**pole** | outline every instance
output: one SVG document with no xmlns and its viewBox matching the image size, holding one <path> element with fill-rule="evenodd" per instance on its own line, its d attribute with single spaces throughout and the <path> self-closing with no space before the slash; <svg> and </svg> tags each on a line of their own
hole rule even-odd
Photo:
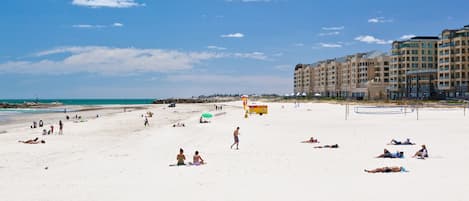
<svg viewBox="0 0 469 201">
<path fill-rule="evenodd" d="M 347 120 L 347 115 L 348 117 L 347 110 L 348 105 L 346 102 L 345 107 L 345 120 Z"/>
<path fill-rule="evenodd" d="M 406 116 L 407 110 L 407 105 L 402 106 L 404 107 L 404 116 Z"/>
<path fill-rule="evenodd" d="M 419 108 L 417 104 L 416 107 L 417 120 L 419 120 Z"/>
<path fill-rule="evenodd" d="M 347 103 L 347 119 L 349 119 L 350 107 L 349 103 L 348 105 Z"/>
<path fill-rule="evenodd" d="M 464 116 L 466 116 L 466 104 L 463 105 L 464 109 Z"/>
</svg>

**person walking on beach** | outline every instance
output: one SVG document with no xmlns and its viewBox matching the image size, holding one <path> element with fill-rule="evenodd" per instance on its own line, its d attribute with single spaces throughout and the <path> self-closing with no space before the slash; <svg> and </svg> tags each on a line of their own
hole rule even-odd
<svg viewBox="0 0 469 201">
<path fill-rule="evenodd" d="M 54 126 L 52 124 L 50 127 L 51 134 L 55 133 L 54 132 Z"/>
<path fill-rule="evenodd" d="M 234 132 L 233 134 L 234 138 L 234 142 L 230 147 L 231 150 L 235 144 L 236 146 L 236 150 L 240 149 L 238 148 L 239 144 L 239 133 L 240 135 L 239 130 L 241 128 L 237 127 Z"/>
<path fill-rule="evenodd" d="M 146 126 L 144 127 L 149 126 L 149 121 L 147 117 L 145 117 L 144 126 Z"/>
<path fill-rule="evenodd" d="M 63 123 L 60 119 L 59 121 L 59 134 L 62 135 L 63 135 Z"/>
</svg>

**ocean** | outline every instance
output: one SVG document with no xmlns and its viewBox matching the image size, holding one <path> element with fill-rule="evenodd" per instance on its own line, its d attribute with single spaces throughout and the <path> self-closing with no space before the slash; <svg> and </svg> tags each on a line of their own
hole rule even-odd
<svg viewBox="0 0 469 201">
<path fill-rule="evenodd" d="M 33 99 L 0 99 L 0 103 L 18 104 L 28 102 L 51 103 L 57 102 L 61 103 L 65 106 L 70 105 L 85 105 L 89 106 L 94 105 L 132 105 L 151 104 L 154 99 L 41 99 L 37 100 Z M 18 109 L 12 108 L 0 108 L 0 122 L 8 120 L 8 116 L 9 117 L 16 115 L 47 113 L 64 112 L 64 107 L 60 107 L 54 108 L 41 109 L 31 108 L 22 108 Z"/>
<path fill-rule="evenodd" d="M 135 105 L 146 104 L 150 104 L 156 99 L 38 99 L 40 100 L 32 99 L 0 99 L 0 103 L 6 103 L 15 104 L 27 102 L 34 102 L 38 101 L 40 103 L 52 103 L 57 102 L 61 103 L 65 105 Z"/>
</svg>

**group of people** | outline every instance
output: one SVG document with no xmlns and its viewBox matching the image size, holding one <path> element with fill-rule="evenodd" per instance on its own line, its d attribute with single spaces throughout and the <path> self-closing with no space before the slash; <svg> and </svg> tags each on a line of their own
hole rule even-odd
<svg viewBox="0 0 469 201">
<path fill-rule="evenodd" d="M 199 152 L 197 151 L 195 151 L 192 162 L 189 162 L 189 165 L 201 165 L 206 164 L 205 162 L 199 154 Z M 186 158 L 184 154 L 184 150 L 181 148 L 180 147 L 179 153 L 176 158 L 177 161 L 176 166 L 182 166 L 187 165 L 185 162 Z M 239 133 L 240 127 L 237 127 L 233 133 L 234 141 L 234 142 L 230 147 L 232 150 L 235 145 L 236 145 L 236 150 L 240 149 L 239 148 L 239 139 L 240 131 Z"/>
<path fill-rule="evenodd" d="M 44 124 L 42 120 L 39 120 L 38 124 L 36 121 L 33 121 L 33 123 L 30 127 L 30 128 L 34 128 L 43 127 L 43 123 Z"/>
<path fill-rule="evenodd" d="M 42 135 L 47 135 L 54 134 L 54 125 L 50 125 L 49 129 L 43 129 L 42 131 Z M 34 128 L 40 128 L 44 127 L 44 123 L 43 120 L 39 120 L 38 122 L 34 121 L 32 125 L 29 127 Z M 63 128 L 64 126 L 62 121 L 60 119 L 59 122 L 59 134 L 63 134 Z"/>
<path fill-rule="evenodd" d="M 189 165 L 201 165 L 205 164 L 205 162 L 199 154 L 200 153 L 196 150 L 194 154 L 192 162 L 189 162 Z M 181 148 L 180 147 L 179 153 L 176 158 L 177 162 L 176 165 L 179 166 L 183 166 L 188 165 L 185 162 L 186 158 L 184 154 L 184 150 Z"/>
<path fill-rule="evenodd" d="M 185 124 L 180 122 L 177 123 L 172 125 L 172 127 L 185 127 Z"/>
<path fill-rule="evenodd" d="M 223 108 L 223 106 L 221 105 L 215 105 L 215 110 L 222 110 Z"/>
<path fill-rule="evenodd" d="M 54 125 L 51 125 L 49 130 L 43 129 L 42 131 L 42 135 L 49 135 L 54 134 Z M 57 134 L 61 135 L 63 134 L 63 130 L 64 126 L 63 122 L 60 119 L 59 122 L 59 133 Z"/>
<path fill-rule="evenodd" d="M 81 120 L 83 118 L 77 114 L 73 117 L 73 118 L 77 120 Z M 66 115 L 66 120 L 70 120 L 70 116 L 68 115 Z"/>
<path fill-rule="evenodd" d="M 406 168 L 402 166 L 392 166 L 390 167 L 383 167 L 369 170 L 365 169 L 364 171 L 368 173 L 382 173 L 403 172 L 407 172 Z M 404 152 L 400 151 L 396 151 L 395 153 L 390 152 L 388 149 L 384 149 L 384 153 L 377 156 L 377 158 L 403 158 L 404 156 Z M 421 149 L 420 149 L 415 153 L 413 157 L 415 158 L 424 159 L 428 157 L 428 153 L 427 149 L 425 145 L 421 145 Z M 415 143 L 411 142 L 409 138 L 408 138 L 404 141 L 398 141 L 394 139 L 393 138 L 389 144 L 390 145 L 415 145 Z"/>
<path fill-rule="evenodd" d="M 331 149 L 339 148 L 339 145 L 337 144 L 331 144 L 329 145 L 315 146 L 312 148 L 333 148 Z M 320 143 L 318 139 L 313 137 L 309 137 L 311 138 L 309 140 L 301 141 L 301 143 Z"/>
</svg>

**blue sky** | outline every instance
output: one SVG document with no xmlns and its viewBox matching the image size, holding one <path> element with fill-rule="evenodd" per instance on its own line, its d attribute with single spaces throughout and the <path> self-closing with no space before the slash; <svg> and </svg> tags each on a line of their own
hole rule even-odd
<svg viewBox="0 0 469 201">
<path fill-rule="evenodd" d="M 455 0 L 446 5 L 440 1 L 406 1 L 402 0 L 388 1 L 342 1 L 278 0 L 119 0 L 6 0 L 0 8 L 0 22 L 2 26 L 0 36 L 0 98 L 146 98 L 187 97 L 195 95 L 218 93 L 287 93 L 292 91 L 293 66 L 298 63 L 311 63 L 318 60 L 343 56 L 349 54 L 374 50 L 389 51 L 391 41 L 415 35 L 437 35 L 445 28 L 459 28 L 469 23 L 469 2 L 465 0 Z"/>
</svg>

